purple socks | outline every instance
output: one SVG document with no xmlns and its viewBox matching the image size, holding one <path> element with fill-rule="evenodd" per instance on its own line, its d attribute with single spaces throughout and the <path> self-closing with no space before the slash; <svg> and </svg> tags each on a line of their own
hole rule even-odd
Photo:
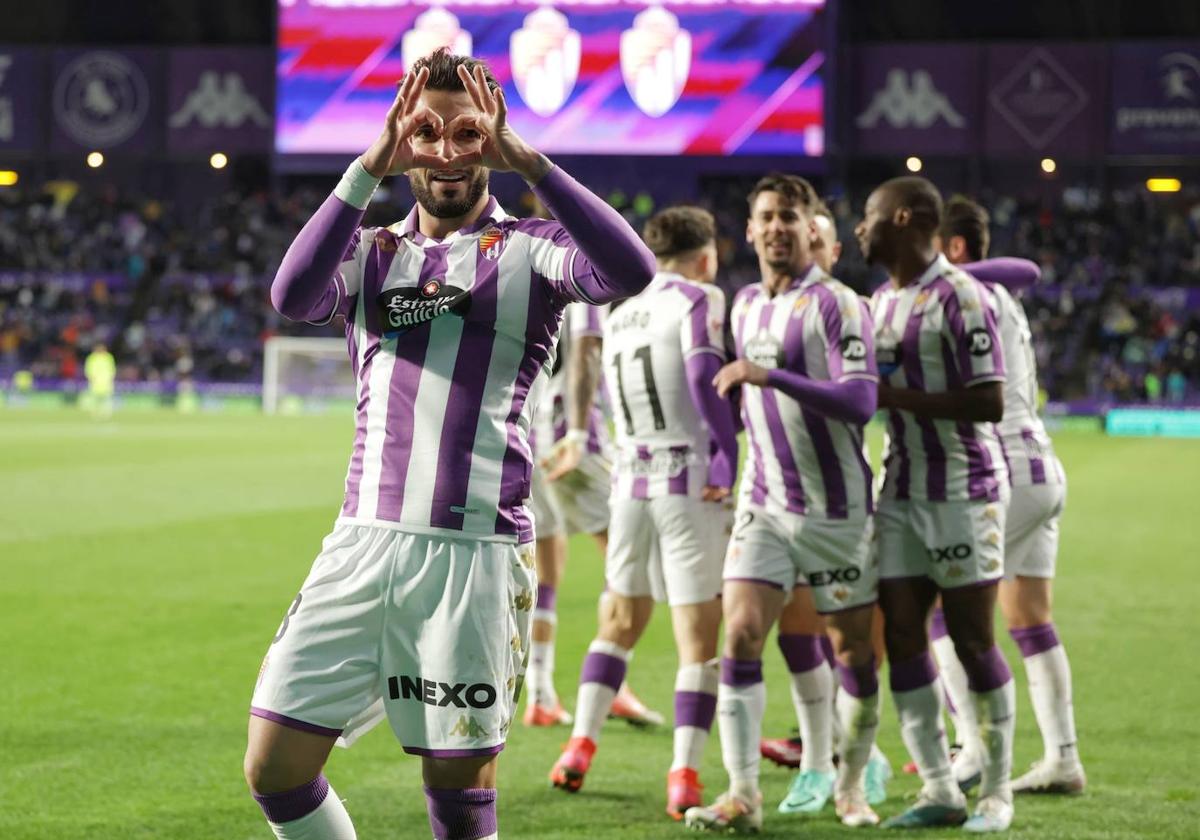
<svg viewBox="0 0 1200 840">
<path fill-rule="evenodd" d="M 1023 657 L 1027 658 L 1048 651 L 1060 644 L 1053 622 L 1024 628 L 1017 628 L 1010 631 L 1010 635 L 1020 650 Z"/>
<path fill-rule="evenodd" d="M 318 776 L 312 782 L 286 791 L 270 794 L 253 793 L 254 798 L 258 803 L 269 822 L 279 824 L 290 822 L 306 816 L 316 810 L 325 799 L 329 791 L 329 782 L 323 774 Z"/>
<path fill-rule="evenodd" d="M 426 786 L 425 791 L 430 824 L 435 840 L 479 840 L 497 833 L 496 804 L 496 790 L 487 788 L 467 789 L 439 789 Z"/>
</svg>

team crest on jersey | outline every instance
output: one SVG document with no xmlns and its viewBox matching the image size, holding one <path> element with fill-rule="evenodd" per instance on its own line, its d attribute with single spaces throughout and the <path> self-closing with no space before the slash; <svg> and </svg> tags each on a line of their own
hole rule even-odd
<svg viewBox="0 0 1200 840">
<path fill-rule="evenodd" d="M 799 317 L 805 310 L 813 298 L 809 295 L 805 294 L 798 297 L 793 307 L 793 317 Z"/>
<path fill-rule="evenodd" d="M 470 309 L 471 295 L 469 291 L 431 279 L 418 288 L 412 287 L 402 287 L 386 290 L 380 293 L 377 299 L 383 326 L 383 337 L 393 338 L 449 312 L 464 317 Z"/>
<path fill-rule="evenodd" d="M 487 229 L 479 238 L 479 249 L 481 254 L 487 259 L 496 260 L 499 256 L 503 247 L 505 237 L 503 233 L 500 229 L 493 226 Z"/>
<path fill-rule="evenodd" d="M 913 308 L 913 314 L 917 314 L 922 311 L 922 309 L 927 301 L 928 301 L 931 293 L 927 290 L 922 290 L 916 297 Z"/>
<path fill-rule="evenodd" d="M 379 251 L 391 253 L 397 250 L 396 240 L 393 234 L 383 228 L 375 233 L 375 244 Z"/>
<path fill-rule="evenodd" d="M 783 367 L 784 363 L 784 357 L 782 345 L 779 341 L 768 333 L 762 331 L 745 343 L 743 350 L 744 357 L 763 368 L 772 369 Z"/>
</svg>

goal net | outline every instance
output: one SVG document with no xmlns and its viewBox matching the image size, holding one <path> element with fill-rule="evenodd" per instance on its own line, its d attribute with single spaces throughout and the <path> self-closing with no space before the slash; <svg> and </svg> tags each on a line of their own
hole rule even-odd
<svg viewBox="0 0 1200 840">
<path fill-rule="evenodd" d="M 355 400 L 355 385 L 345 340 L 337 338 L 297 337 L 272 337 L 265 342 L 264 354 L 262 399 L 264 412 L 268 414 L 284 413 L 291 414 L 353 405 Z"/>
</svg>

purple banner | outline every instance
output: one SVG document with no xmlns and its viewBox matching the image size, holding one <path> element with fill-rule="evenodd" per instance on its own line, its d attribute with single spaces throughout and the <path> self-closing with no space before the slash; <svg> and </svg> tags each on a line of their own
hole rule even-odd
<svg viewBox="0 0 1200 840">
<path fill-rule="evenodd" d="M 163 117 L 163 54 L 155 49 L 101 49 L 88 50 L 56 50 L 53 55 L 51 98 L 52 123 L 51 148 L 58 153 L 92 149 L 142 153 L 156 151 L 161 145 Z"/>
<path fill-rule="evenodd" d="M 1062 44 L 1050 46 L 1031 44 L 990 46 L 987 51 L 987 103 L 984 129 L 985 153 L 996 155 L 1057 154 L 1074 159 L 1101 156 L 1104 152 L 1106 113 L 1104 108 L 1109 51 L 1105 46 Z"/>
<path fill-rule="evenodd" d="M 980 118 L 978 106 L 982 51 L 970 46 L 908 45 L 904 46 L 869 46 L 857 50 L 857 79 L 852 120 L 856 152 L 868 154 L 965 154 L 976 150 Z"/>
<path fill-rule="evenodd" d="M 29 150 L 42 148 L 44 133 L 44 108 L 37 107 L 44 99 L 44 66 L 41 53 L 32 49 L 0 48 L 0 150 Z"/>
<path fill-rule="evenodd" d="M 1112 119 L 1109 136 L 1110 151 L 1114 154 L 1200 154 L 1200 42 L 1165 42 L 1119 45 L 1114 48 L 1112 70 Z"/>
<path fill-rule="evenodd" d="M 269 152 L 273 142 L 273 100 L 275 57 L 273 50 L 253 48 L 185 48 L 171 51 L 169 59 L 170 67 L 166 115 L 168 150 L 175 153 L 242 152 Z"/>
</svg>

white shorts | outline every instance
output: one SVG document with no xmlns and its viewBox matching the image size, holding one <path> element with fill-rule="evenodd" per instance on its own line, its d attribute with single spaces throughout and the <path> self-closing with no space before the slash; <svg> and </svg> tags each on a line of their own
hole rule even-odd
<svg viewBox="0 0 1200 840">
<path fill-rule="evenodd" d="M 1055 575 L 1059 536 L 1059 519 L 1065 506 L 1066 484 L 1017 485 L 1012 488 L 1012 496 L 1008 507 L 1005 537 L 1005 577 L 1009 579 L 1018 576 L 1052 579 Z"/>
<path fill-rule="evenodd" d="M 651 596 L 672 606 L 705 603 L 721 593 L 723 562 L 733 514 L 727 504 L 708 502 L 686 495 L 672 495 L 651 499 L 613 499 L 605 572 L 607 587 L 612 592 L 630 597 Z"/>
<path fill-rule="evenodd" d="M 531 546 L 413 534 L 378 527 L 338 524 L 326 539 L 307 579 L 290 607 L 265 657 L 253 697 L 251 713 L 300 730 L 341 737 L 339 744 L 346 747 L 386 716 L 405 752 L 438 757 L 460 757 L 494 754 L 502 750 L 523 681 L 537 583 Z"/>
<path fill-rule="evenodd" d="M 739 504 L 725 565 L 724 580 L 746 580 L 772 585 L 790 594 L 795 585 L 810 585 L 818 613 L 833 613 L 875 603 L 878 592 L 878 571 L 871 549 L 873 522 L 867 515 L 842 520 L 808 516 L 792 513 L 773 513 L 744 501 Z"/>
<path fill-rule="evenodd" d="M 552 484 L 545 479 L 545 471 L 538 465 L 533 467 L 529 508 L 534 518 L 535 532 L 539 538 L 562 534 L 570 536 L 579 533 L 595 534 L 605 531 L 609 526 L 610 517 L 609 500 L 611 484 L 610 474 L 611 464 L 602 454 L 588 452 L 584 454 L 578 468 Z"/>
<path fill-rule="evenodd" d="M 999 580 L 1004 574 L 1006 499 L 1000 502 L 901 500 L 886 498 L 879 501 L 876 517 L 876 547 L 881 578 L 885 580 L 926 576 L 943 590 L 983 584 Z"/>
</svg>

